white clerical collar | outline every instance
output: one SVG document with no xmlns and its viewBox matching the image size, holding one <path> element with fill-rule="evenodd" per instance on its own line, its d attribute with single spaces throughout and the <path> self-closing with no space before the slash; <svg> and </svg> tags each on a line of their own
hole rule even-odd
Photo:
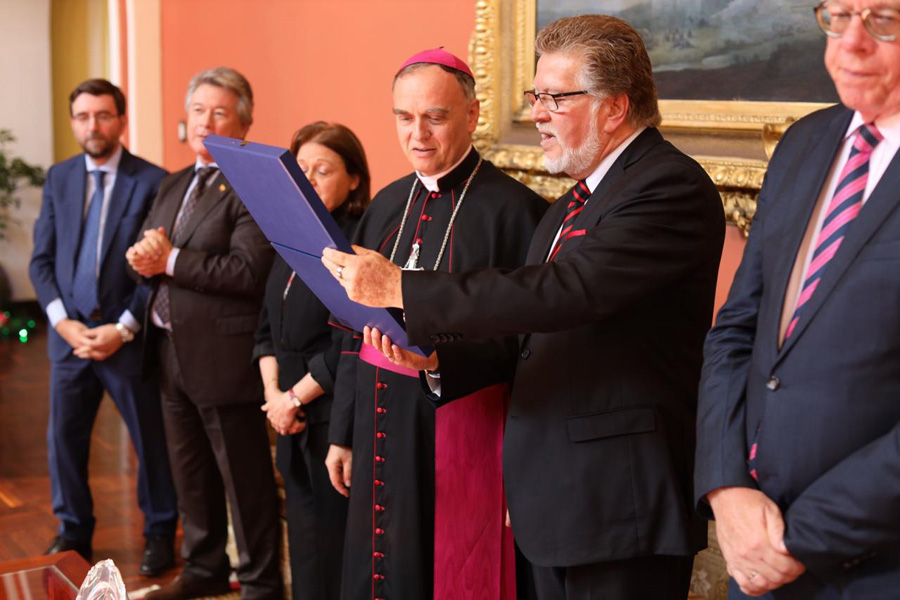
<svg viewBox="0 0 900 600">
<path fill-rule="evenodd" d="M 900 112 L 889 116 L 881 117 L 875 120 L 874 124 L 891 146 L 900 146 Z M 856 110 L 844 137 L 845 140 L 856 132 L 864 123 L 860 113 Z"/>
<path fill-rule="evenodd" d="M 640 127 L 614 149 L 605 157 L 597 167 L 585 180 L 586 184 L 592 194 L 607 173 L 613 164 L 625 150 L 646 128 L 646 126 Z"/>
<path fill-rule="evenodd" d="M 466 151 L 456 163 L 450 168 L 445 171 L 434 176 L 427 176 L 416 170 L 416 174 L 424 187 L 431 192 L 438 192 L 440 189 L 438 184 L 439 180 L 456 169 L 469 155 L 472 151 L 473 147 L 471 144 Z"/>
<path fill-rule="evenodd" d="M 95 170 L 100 170 L 105 172 L 114 174 L 117 172 L 123 151 L 123 148 L 120 144 L 117 149 L 103 165 L 98 166 L 94 160 L 86 153 L 84 154 L 85 158 L 85 164 L 87 172 L 91 172 Z"/>
</svg>

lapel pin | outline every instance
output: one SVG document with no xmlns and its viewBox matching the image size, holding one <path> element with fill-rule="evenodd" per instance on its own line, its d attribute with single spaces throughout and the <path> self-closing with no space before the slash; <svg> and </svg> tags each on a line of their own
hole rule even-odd
<svg viewBox="0 0 900 600">
<path fill-rule="evenodd" d="M 226 185 L 223 183 L 222 182 L 219 186 L 219 191 L 221 192 L 225 192 L 226 190 Z"/>
</svg>

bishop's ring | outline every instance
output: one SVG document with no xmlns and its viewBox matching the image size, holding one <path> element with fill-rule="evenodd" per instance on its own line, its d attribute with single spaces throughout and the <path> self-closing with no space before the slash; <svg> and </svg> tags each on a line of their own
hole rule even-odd
<svg viewBox="0 0 900 600">
<path fill-rule="evenodd" d="M 337 274 L 337 278 L 341 279 L 342 278 L 342 274 L 344 267 L 343 265 L 339 265 L 336 270 Z"/>
</svg>

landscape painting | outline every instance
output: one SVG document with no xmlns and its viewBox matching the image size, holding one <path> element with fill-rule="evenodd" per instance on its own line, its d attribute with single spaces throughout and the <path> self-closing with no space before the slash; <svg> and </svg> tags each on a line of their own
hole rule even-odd
<svg viewBox="0 0 900 600">
<path fill-rule="evenodd" d="M 813 12 L 814 2 L 807 0 L 537 0 L 537 29 L 561 17 L 594 12 L 614 15 L 625 19 L 641 32 L 651 58 L 660 98 L 670 100 L 714 100 L 780 102 L 836 102 L 838 97 L 823 65 L 825 37 L 816 24 Z"/>
</svg>

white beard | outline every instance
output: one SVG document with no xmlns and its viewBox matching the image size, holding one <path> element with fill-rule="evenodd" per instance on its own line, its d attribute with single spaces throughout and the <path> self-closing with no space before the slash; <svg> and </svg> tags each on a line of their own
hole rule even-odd
<svg viewBox="0 0 900 600">
<path fill-rule="evenodd" d="M 552 159 L 545 154 L 543 160 L 545 168 L 552 174 L 564 173 L 568 174 L 585 172 L 591 165 L 601 148 L 600 132 L 597 124 L 596 115 L 598 107 L 592 107 L 589 132 L 587 138 L 580 147 L 574 148 L 569 147 L 559 135 L 555 134 L 562 152 L 558 158 Z"/>
</svg>

